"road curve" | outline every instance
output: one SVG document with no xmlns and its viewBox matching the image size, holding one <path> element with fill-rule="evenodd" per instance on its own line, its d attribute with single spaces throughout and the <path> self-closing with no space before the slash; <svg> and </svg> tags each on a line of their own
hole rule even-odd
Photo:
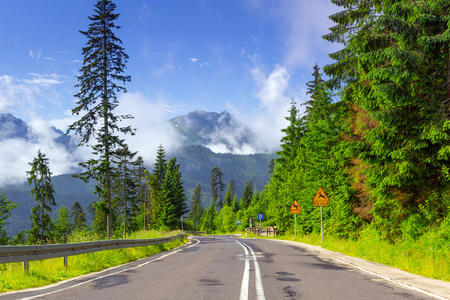
<svg viewBox="0 0 450 300">
<path fill-rule="evenodd" d="M 255 299 L 259 300 L 284 299 L 349 299 L 444 299 L 399 286 L 389 281 L 346 264 L 319 256 L 313 251 L 297 244 L 271 240 L 249 239 L 240 239 L 233 236 L 209 236 L 207 237 L 193 237 L 187 246 L 102 272 L 74 279 L 58 284 L 43 288 L 0 294 L 0 299 L 189 299 L 233 299 L 240 300 Z"/>
</svg>

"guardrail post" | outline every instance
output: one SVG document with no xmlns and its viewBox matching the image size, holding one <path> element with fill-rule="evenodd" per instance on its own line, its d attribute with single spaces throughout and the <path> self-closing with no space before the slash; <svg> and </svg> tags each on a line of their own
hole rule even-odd
<svg viewBox="0 0 450 300">
<path fill-rule="evenodd" d="M 29 261 L 24 261 L 24 273 L 28 274 L 29 272 Z"/>
<path fill-rule="evenodd" d="M 68 257 L 66 256 L 63 257 L 64 263 L 64 267 L 67 271 L 68 265 Z"/>
</svg>

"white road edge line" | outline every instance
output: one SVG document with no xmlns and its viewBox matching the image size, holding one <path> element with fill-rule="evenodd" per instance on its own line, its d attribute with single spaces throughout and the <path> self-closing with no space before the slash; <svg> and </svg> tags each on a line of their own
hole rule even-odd
<svg viewBox="0 0 450 300">
<path fill-rule="evenodd" d="M 84 284 L 87 283 L 114 275 L 119 274 L 123 272 L 139 268 L 150 263 L 161 259 L 176 253 L 182 250 L 187 249 L 196 245 L 201 241 L 197 239 L 197 242 L 187 247 L 182 248 L 161 256 L 157 258 L 138 265 L 133 267 L 132 267 L 116 272 L 102 276 L 91 279 L 65 288 L 46 293 L 24 298 L 20 298 L 23 300 L 26 300 L 38 298 L 53 294 L 59 292 L 73 288 Z"/>
<path fill-rule="evenodd" d="M 238 299 L 243 300 L 248 300 L 249 277 L 250 275 L 250 264 L 248 259 L 245 259 L 245 264 L 242 282 L 241 287 L 240 298 Z M 248 252 L 247 248 L 243 246 L 240 242 L 237 241 L 238 244 L 243 248 L 245 252 L 245 256 L 248 256 Z"/>
<path fill-rule="evenodd" d="M 240 245 L 244 247 L 245 253 L 247 256 L 249 252 L 245 249 L 248 248 L 252 254 L 254 264 L 255 268 L 255 282 L 257 299 L 260 300 L 265 300 L 265 296 L 262 282 L 260 270 L 258 261 L 255 254 L 252 248 L 248 245 L 244 243 L 240 242 L 238 242 Z M 248 277 L 247 279 L 247 296 L 246 298 L 242 298 L 242 286 L 241 289 L 241 296 L 240 300 L 248 299 Z M 244 269 L 244 271 L 244 277 L 245 277 L 246 274 Z M 247 258 L 246 263 L 249 263 Z M 243 279 L 243 285 L 244 283 L 244 278 Z M 249 269 L 248 271 L 248 276 L 249 274 Z M 247 268 L 247 264 L 246 265 Z"/>
<path fill-rule="evenodd" d="M 431 293 L 426 291 L 397 281 L 381 275 L 371 271 L 342 260 L 336 258 L 330 257 L 332 259 L 344 264 L 350 265 L 351 266 L 362 271 L 375 276 L 392 283 L 392 284 L 400 286 L 426 295 L 437 299 L 444 300 L 449 300 L 449 298 L 445 298 Z"/>
</svg>

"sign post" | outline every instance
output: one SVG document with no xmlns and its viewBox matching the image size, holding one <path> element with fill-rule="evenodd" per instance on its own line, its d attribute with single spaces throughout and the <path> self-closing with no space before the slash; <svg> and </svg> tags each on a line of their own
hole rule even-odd
<svg viewBox="0 0 450 300">
<path fill-rule="evenodd" d="M 322 207 L 324 206 L 328 206 L 329 204 L 329 199 L 322 188 L 323 187 L 320 187 L 313 200 L 314 206 L 318 206 L 320 207 L 321 225 L 321 241 L 323 245 L 323 220 Z"/>
<path fill-rule="evenodd" d="M 291 214 L 294 214 L 295 216 L 295 239 L 297 235 L 296 233 L 297 229 L 296 231 L 297 224 L 296 219 L 297 214 L 300 214 L 301 210 L 301 209 L 296 200 L 295 200 L 290 209 Z"/>
<path fill-rule="evenodd" d="M 259 228 L 259 235 L 261 235 L 261 222 L 263 219 L 263 214 L 258 214 L 258 220 L 260 221 Z"/>
</svg>

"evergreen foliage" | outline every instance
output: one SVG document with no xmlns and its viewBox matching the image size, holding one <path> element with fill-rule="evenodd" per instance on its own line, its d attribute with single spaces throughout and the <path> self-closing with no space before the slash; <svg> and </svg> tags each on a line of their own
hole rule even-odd
<svg viewBox="0 0 450 300">
<path fill-rule="evenodd" d="M 142 228 L 147 231 L 148 223 L 147 224 L 148 215 L 147 217 L 149 204 L 148 201 L 148 186 L 145 180 L 145 173 L 146 169 L 144 166 L 144 161 L 142 156 L 138 156 L 135 162 L 135 167 L 133 171 L 136 180 L 137 188 L 136 203 L 142 211 L 142 213 L 138 215 L 138 218 L 142 220 Z"/>
<path fill-rule="evenodd" d="M 242 197 L 240 203 L 241 208 L 243 209 L 247 209 L 251 203 L 251 199 L 253 194 L 252 185 L 252 181 L 246 181 L 246 185 L 245 185 Z"/>
<path fill-rule="evenodd" d="M 223 207 L 223 201 L 222 194 L 224 189 L 224 185 L 222 181 L 223 174 L 220 167 L 215 166 L 211 171 L 210 179 L 211 185 L 212 202 L 216 204 L 217 208 L 220 209 Z"/>
<path fill-rule="evenodd" d="M 133 160 L 137 153 L 138 152 L 132 152 L 126 144 L 118 150 L 116 155 L 119 160 L 116 165 L 117 173 L 114 179 L 114 192 L 115 196 L 114 200 L 117 204 L 121 218 L 123 232 L 122 234 L 124 237 L 132 231 L 137 231 L 137 226 L 136 219 L 138 212 L 139 203 L 137 201 L 137 193 L 140 179 L 135 176 L 136 161 Z"/>
<path fill-rule="evenodd" d="M 194 229 L 197 229 L 197 225 L 201 220 L 203 212 L 203 208 L 201 204 L 202 189 L 200 184 L 198 184 L 195 189 L 192 197 L 188 219 L 192 221 L 193 225 L 195 226 Z"/>
<path fill-rule="evenodd" d="M 180 218 L 188 211 L 186 203 L 186 195 L 183 183 L 181 179 L 180 165 L 177 163 L 177 158 L 171 158 L 166 165 L 165 152 L 161 145 L 158 150 L 157 157 L 153 174 L 146 173 L 146 181 L 150 189 L 151 199 L 152 203 L 151 205 L 153 225 L 161 229 L 174 229 L 180 227 Z"/>
<path fill-rule="evenodd" d="M 53 233 L 54 237 L 53 237 L 55 242 L 58 243 L 67 243 L 68 239 L 68 238 L 72 232 L 73 228 L 73 224 L 71 222 L 70 217 L 70 213 L 69 209 L 65 206 L 62 206 L 62 207 L 58 209 L 58 213 L 56 219 L 53 221 L 54 227 Z"/>
<path fill-rule="evenodd" d="M 106 211 L 102 210 L 99 215 L 106 213 L 106 227 L 107 239 L 111 238 L 113 221 L 112 210 L 112 179 L 114 170 L 112 163 L 114 152 L 122 146 L 123 142 L 116 133 L 134 133 L 130 127 L 119 127 L 118 122 L 132 117 L 128 115 L 116 115 L 112 112 L 118 107 L 117 93 L 126 92 L 123 84 L 130 81 L 132 77 L 123 75 L 128 56 L 121 45 L 122 41 L 113 32 L 121 27 L 114 24 L 120 14 L 113 13 L 117 6 L 110 0 L 98 0 L 94 7 L 94 15 L 89 17 L 91 23 L 87 31 L 80 31 L 88 40 L 87 45 L 81 49 L 84 59 L 76 87 L 81 90 L 75 95 L 79 100 L 72 111 L 72 115 L 78 115 L 84 111 L 87 111 L 80 119 L 69 126 L 67 133 L 73 131 L 81 136 L 79 146 L 88 144 L 92 138 L 96 140 L 97 144 L 91 146 L 96 159 L 91 159 L 80 164 L 86 171 L 76 176 L 85 181 L 93 178 L 98 183 L 96 192 L 104 204 L 99 203 L 96 208 L 106 206 Z"/>
<path fill-rule="evenodd" d="M 73 228 L 78 231 L 83 230 L 86 226 L 86 222 L 87 222 L 86 218 L 86 214 L 84 212 L 82 207 L 78 201 L 75 201 L 72 206 L 70 216 L 72 219 Z"/>
<path fill-rule="evenodd" d="M 11 201 L 7 198 L 4 192 L 1 192 L 0 195 L 0 245 L 6 245 L 8 242 L 8 238 L 7 233 L 4 227 L 6 223 L 6 219 L 7 219 L 11 216 L 11 212 L 10 211 L 18 206 L 18 205 Z"/>
<path fill-rule="evenodd" d="M 225 206 L 232 207 L 234 198 L 235 198 L 236 189 L 236 185 L 233 179 L 230 179 L 229 183 L 228 184 L 225 196 L 224 201 Z"/>
<path fill-rule="evenodd" d="M 53 195 L 55 191 L 51 182 L 51 174 L 49 166 L 49 160 L 41 150 L 38 150 L 38 154 L 29 165 L 31 166 L 31 170 L 27 172 L 27 178 L 28 184 L 33 186 L 31 193 L 34 197 L 34 200 L 39 203 L 39 204 L 32 208 L 30 220 L 33 222 L 33 227 L 28 232 L 28 239 L 29 243 L 33 244 L 39 241 L 42 244 L 47 241 L 51 241 L 52 222 L 48 213 L 51 212 L 51 205 L 56 205 Z"/>
</svg>

